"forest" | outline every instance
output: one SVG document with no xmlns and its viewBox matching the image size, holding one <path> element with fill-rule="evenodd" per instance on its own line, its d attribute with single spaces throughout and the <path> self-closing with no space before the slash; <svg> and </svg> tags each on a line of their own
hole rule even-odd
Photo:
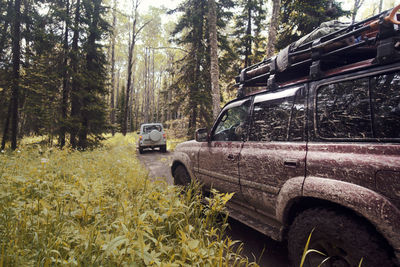
<svg viewBox="0 0 400 267">
<path fill-rule="evenodd" d="M 353 0 L 349 8 L 345 8 L 342 0 L 183 0 L 172 10 L 161 5 L 143 10 L 141 0 L 0 0 L 0 125 L 1 151 L 8 148 L 15 150 L 23 136 L 46 136 L 46 141 L 50 145 L 83 149 L 96 145 L 105 133 L 126 133 L 136 131 L 142 122 L 162 122 L 168 127 L 182 126 L 185 135 L 192 136 L 197 126 L 210 126 L 223 104 L 235 97 L 234 78 L 241 69 L 272 55 L 325 21 L 343 19 L 350 22 L 375 14 L 394 5 L 394 1 L 379 1 L 366 5 L 363 0 Z"/>
</svg>

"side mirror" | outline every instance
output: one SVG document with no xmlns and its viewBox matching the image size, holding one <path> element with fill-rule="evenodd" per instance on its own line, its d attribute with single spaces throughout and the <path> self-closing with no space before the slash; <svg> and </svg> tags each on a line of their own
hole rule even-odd
<svg viewBox="0 0 400 267">
<path fill-rule="evenodd" d="M 202 129 L 197 129 L 195 133 L 195 140 L 198 142 L 208 142 L 209 140 L 208 132 L 207 128 L 200 128 Z"/>
</svg>

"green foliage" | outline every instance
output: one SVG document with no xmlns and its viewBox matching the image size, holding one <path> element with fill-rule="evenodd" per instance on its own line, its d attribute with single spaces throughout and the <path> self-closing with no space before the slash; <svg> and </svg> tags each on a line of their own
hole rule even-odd
<svg viewBox="0 0 400 267">
<path fill-rule="evenodd" d="M 345 15 L 350 15 L 349 11 L 344 11 L 338 1 L 332 0 L 302 0 L 298 1 L 292 0 L 282 0 L 281 7 L 281 20 L 276 48 L 281 49 L 293 42 L 297 40 L 304 35 L 309 33 L 323 22 L 337 19 Z"/>
<path fill-rule="evenodd" d="M 264 47 L 266 38 L 260 33 L 265 30 L 266 9 L 264 5 L 264 0 L 239 0 L 238 3 L 241 12 L 235 16 L 235 25 L 233 33 L 234 38 L 233 45 L 238 56 L 244 63 L 243 68 L 262 60 L 265 55 L 265 51 Z"/>
<path fill-rule="evenodd" d="M 208 21 L 207 23 L 208 7 L 206 1 L 196 0 L 185 0 L 175 11 L 183 12 L 172 33 L 173 39 L 177 44 L 183 46 L 187 52 L 182 59 L 175 66 L 175 81 L 169 88 L 178 92 L 177 94 L 182 96 L 181 100 L 187 103 L 184 107 L 184 112 L 189 118 L 187 136 L 193 136 L 198 123 L 200 126 L 210 126 L 212 122 L 211 93 L 209 44 Z M 219 53 L 231 52 L 227 42 L 226 34 L 223 30 L 227 24 L 227 20 L 233 16 L 228 10 L 232 5 L 232 1 L 217 1 L 217 26 L 219 34 L 218 37 L 221 46 L 225 51 Z M 181 105 L 180 101 L 177 105 Z"/>
<path fill-rule="evenodd" d="M 249 265 L 248 261 L 231 249 L 236 242 L 224 236 L 224 231 L 227 226 L 224 205 L 233 195 L 214 192 L 214 197 L 205 199 L 207 205 L 202 204 L 203 199 L 198 185 L 193 185 L 183 192 L 181 188 L 167 185 L 163 182 L 151 182 L 135 157 L 136 135 L 121 136 L 117 135 L 103 142 L 104 146 L 90 151 L 81 152 L 67 149 L 62 150 L 31 144 L 24 144 L 19 151 L 0 153 L 0 262 L 4 266 L 44 266 L 57 265 L 80 266 L 206 266 L 242 266 Z"/>
<path fill-rule="evenodd" d="M 45 134 L 51 136 L 61 134 L 61 127 L 70 132 L 75 128 L 79 137 L 79 145 L 83 148 L 90 144 L 85 138 L 97 139 L 107 129 L 106 118 L 107 108 L 103 97 L 107 94 L 106 87 L 107 75 L 104 48 L 101 41 L 107 36 L 110 27 L 103 19 L 107 10 L 101 0 L 91 1 L 86 0 L 78 1 L 44 1 L 34 0 L 32 1 L 21 1 L 21 35 L 20 42 L 23 48 L 21 51 L 20 78 L 18 82 L 20 87 L 19 102 L 19 136 L 34 134 Z M 14 13 L 12 0 L 0 0 L 0 89 L 0 130 L 3 132 L 11 90 L 9 82 L 10 78 L 12 28 Z M 71 105 L 70 96 L 74 96 L 80 105 L 70 117 L 65 119 L 65 114 L 71 112 Z M 79 18 L 74 26 L 75 12 L 79 8 Z M 74 48 L 71 36 L 75 36 L 78 32 Z M 64 116 L 59 108 L 62 103 L 64 110 Z"/>
</svg>

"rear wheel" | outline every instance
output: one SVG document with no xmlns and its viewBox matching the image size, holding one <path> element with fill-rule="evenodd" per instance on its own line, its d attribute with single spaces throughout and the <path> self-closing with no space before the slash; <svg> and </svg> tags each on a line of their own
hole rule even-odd
<svg viewBox="0 0 400 267">
<path fill-rule="evenodd" d="M 177 166 L 173 173 L 174 180 L 174 184 L 179 185 L 186 185 L 190 184 L 190 177 L 188 173 L 183 165 L 178 165 L 180 166 Z"/>
<path fill-rule="evenodd" d="M 167 149 L 167 146 L 166 145 L 162 145 L 161 147 L 160 145 L 160 151 L 164 153 L 166 153 Z"/>
<path fill-rule="evenodd" d="M 301 259 L 308 237 L 312 233 L 308 249 L 314 249 L 325 254 L 326 256 L 321 255 L 315 252 L 308 253 L 303 266 L 311 267 L 318 266 L 326 259 L 325 263 L 320 266 L 327 267 L 349 267 L 358 266 L 362 258 L 362 266 L 395 266 L 392 261 L 381 240 L 372 228 L 364 224 L 360 219 L 350 215 L 339 213 L 335 210 L 323 209 L 310 209 L 303 212 L 296 217 L 289 231 L 288 244 L 289 256 L 293 265 L 297 267 L 300 266 Z"/>
</svg>

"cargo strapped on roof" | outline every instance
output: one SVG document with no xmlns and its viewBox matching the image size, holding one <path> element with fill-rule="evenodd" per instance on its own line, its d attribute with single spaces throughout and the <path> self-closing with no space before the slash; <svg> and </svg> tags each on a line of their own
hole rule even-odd
<svg viewBox="0 0 400 267">
<path fill-rule="evenodd" d="M 324 23 L 318 28 L 298 41 L 291 44 L 274 56 L 241 70 L 240 75 L 235 78 L 238 88 L 238 98 L 246 95 L 246 88 L 263 88 L 263 90 L 273 90 L 291 81 L 319 79 L 327 74 L 332 73 L 332 69 L 339 68 L 343 70 L 354 69 L 345 66 L 352 65 L 362 67 L 369 65 L 386 64 L 399 60 L 400 42 L 399 20 L 397 15 L 400 5 L 394 8 L 359 22 L 350 25 L 335 21 Z M 356 64 L 360 62 L 368 62 L 365 64 Z"/>
</svg>

